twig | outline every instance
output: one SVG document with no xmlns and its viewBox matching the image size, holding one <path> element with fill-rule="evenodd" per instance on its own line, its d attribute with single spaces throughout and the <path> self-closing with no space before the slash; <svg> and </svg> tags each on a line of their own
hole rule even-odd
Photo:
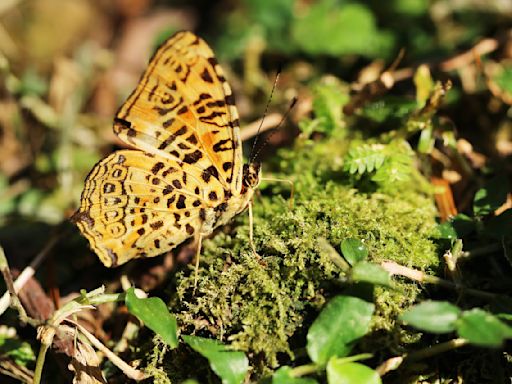
<svg viewBox="0 0 512 384">
<path fill-rule="evenodd" d="M 389 372 L 397 369 L 404 363 L 418 361 L 427 358 L 452 350 L 462 347 L 470 343 L 466 339 L 458 338 L 442 343 L 408 354 L 391 358 L 383 362 L 376 370 L 380 376 L 382 376 Z"/>
<path fill-rule="evenodd" d="M 93 335 L 89 332 L 81 325 L 69 319 L 65 320 L 75 325 L 80 331 L 89 341 L 94 347 L 100 351 L 115 365 L 127 376 L 132 379 L 138 381 L 148 378 L 148 375 L 143 372 L 132 367 L 116 355 L 111 351 Z"/>
<path fill-rule="evenodd" d="M 11 304 L 18 312 L 20 319 L 23 323 L 28 323 L 34 326 L 41 324 L 36 320 L 29 318 L 18 297 L 9 267 L 7 259 L 3 249 L 0 245 L 0 269 L 5 281 L 7 288 L 8 289 L 6 293 L 7 297 L 7 307 Z"/>
<path fill-rule="evenodd" d="M 502 250 L 502 244 L 496 243 L 488 245 L 482 247 L 473 249 L 468 251 L 464 251 L 460 256 L 459 261 L 466 261 L 474 258 L 479 256 L 486 255 Z"/>
<path fill-rule="evenodd" d="M 49 240 L 45 246 L 33 260 L 29 266 L 25 268 L 22 272 L 14 282 L 13 287 L 15 293 L 19 292 L 30 278 L 34 276 L 35 272 L 41 263 L 47 256 L 51 250 L 62 236 L 62 233 L 55 235 Z M 3 296 L 0 299 L 0 316 L 6 311 L 9 306 L 9 292 L 5 292 Z"/>
<path fill-rule="evenodd" d="M 446 342 L 440 343 L 430 347 L 420 350 L 411 353 L 406 356 L 406 361 L 416 361 L 431 357 L 448 351 L 462 347 L 469 344 L 468 340 L 461 338 L 456 338 L 458 339 L 453 339 Z"/>
<path fill-rule="evenodd" d="M 392 275 L 397 275 L 406 277 L 412 280 L 424 283 L 434 284 L 448 288 L 457 290 L 478 297 L 490 300 L 493 300 L 499 297 L 499 295 L 471 288 L 468 288 L 460 284 L 454 283 L 444 279 L 435 276 L 429 275 L 421 271 L 406 267 L 393 262 L 382 262 L 381 266 Z"/>
<path fill-rule="evenodd" d="M 264 132 L 278 126 L 283 116 L 279 113 L 271 113 L 264 118 L 263 122 L 261 118 L 249 124 L 241 131 L 240 136 L 242 141 L 247 140 L 254 136 L 258 133 L 258 129 L 261 124 L 260 133 Z"/>
<path fill-rule="evenodd" d="M 452 58 L 444 61 L 438 67 L 443 71 L 451 71 L 465 66 L 476 60 L 477 58 L 481 56 L 492 52 L 498 48 L 499 44 L 498 40 L 496 39 L 487 38 L 479 42 L 473 47 L 467 51 Z"/>
<path fill-rule="evenodd" d="M 328 256 L 331 260 L 341 271 L 345 272 L 349 271 L 351 267 L 345 260 L 329 242 L 328 240 L 320 236 L 317 240 L 317 246 L 320 252 L 321 252 Z"/>
<path fill-rule="evenodd" d="M 489 38 L 480 41 L 475 46 L 468 50 L 444 61 L 427 63 L 426 65 L 430 67 L 437 67 L 442 71 L 446 72 L 455 70 L 463 67 L 478 59 L 482 55 L 488 54 L 498 49 L 500 42 L 498 39 Z M 415 72 L 415 67 L 403 68 L 392 72 L 393 76 L 395 82 L 402 81 L 413 76 Z"/>
</svg>

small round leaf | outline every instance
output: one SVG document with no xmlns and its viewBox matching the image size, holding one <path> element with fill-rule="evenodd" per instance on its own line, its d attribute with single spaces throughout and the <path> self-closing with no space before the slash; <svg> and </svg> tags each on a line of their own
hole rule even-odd
<svg viewBox="0 0 512 384">
<path fill-rule="evenodd" d="M 353 362 L 345 362 L 341 359 L 331 358 L 327 365 L 327 378 L 329 384 L 381 384 L 382 382 L 380 377 L 377 372 L 362 364 Z"/>
<path fill-rule="evenodd" d="M 465 311 L 457 323 L 457 329 L 459 336 L 467 340 L 473 344 L 486 347 L 500 347 L 506 339 L 512 338 L 512 328 L 501 321 L 496 317 L 489 313 L 478 308 L 476 308 L 469 311 Z"/>
<path fill-rule="evenodd" d="M 459 308 L 447 302 L 439 301 L 425 301 L 411 308 L 400 316 L 400 320 L 413 326 L 418 329 L 434 333 L 444 333 L 453 332 L 455 329 L 455 323 L 461 312 Z"/>
<path fill-rule="evenodd" d="M 342 357 L 348 355 L 352 348 L 352 344 L 358 339 L 367 333 L 374 308 L 374 304 L 365 301 L 355 297 L 345 296 L 340 295 L 332 299 L 325 307 L 309 329 L 307 337 L 307 350 L 310 357 L 313 361 L 319 365 L 324 365 L 331 357 L 335 356 Z"/>
<path fill-rule="evenodd" d="M 213 371 L 220 377 L 223 384 L 239 384 L 243 382 L 249 367 L 248 359 L 243 352 L 230 350 L 229 347 L 215 340 L 192 336 L 183 335 L 182 338 L 190 347 L 203 356 L 207 358 Z"/>
<path fill-rule="evenodd" d="M 343 240 L 341 244 L 341 250 L 345 259 L 349 262 L 352 266 L 361 261 L 366 259 L 368 255 L 368 251 L 365 245 L 361 241 L 352 238 L 348 238 Z"/>
</svg>

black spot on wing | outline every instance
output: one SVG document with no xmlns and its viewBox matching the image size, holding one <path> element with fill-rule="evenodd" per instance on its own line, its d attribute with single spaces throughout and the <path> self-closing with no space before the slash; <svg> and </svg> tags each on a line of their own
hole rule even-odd
<svg viewBox="0 0 512 384">
<path fill-rule="evenodd" d="M 221 152 L 231 150 L 233 149 L 233 143 L 232 139 L 223 139 L 225 140 L 221 140 L 213 145 L 213 148 L 214 152 Z"/>
<path fill-rule="evenodd" d="M 158 162 L 152 167 L 151 172 L 155 175 L 164 167 L 164 163 L 162 162 Z"/>
<path fill-rule="evenodd" d="M 155 230 L 156 230 L 162 227 L 163 226 L 163 222 L 161 221 L 157 221 L 152 223 L 151 222 L 150 227 Z"/>
<path fill-rule="evenodd" d="M 202 178 L 205 182 L 209 182 L 210 178 L 213 177 L 218 179 L 219 177 L 217 169 L 213 166 L 211 166 L 209 167 L 203 171 L 201 176 Z"/>
<path fill-rule="evenodd" d="M 213 79 L 207 69 L 208 68 L 204 68 L 204 69 L 200 76 L 204 81 L 209 83 L 213 83 Z"/>
<path fill-rule="evenodd" d="M 179 209 L 184 209 L 186 207 L 185 203 L 186 197 L 184 195 L 180 195 L 176 204 L 176 207 Z"/>
<path fill-rule="evenodd" d="M 198 160 L 202 158 L 202 154 L 200 150 L 196 150 L 195 152 L 189 153 L 186 154 L 183 160 L 185 163 L 192 164 L 196 163 Z"/>
</svg>

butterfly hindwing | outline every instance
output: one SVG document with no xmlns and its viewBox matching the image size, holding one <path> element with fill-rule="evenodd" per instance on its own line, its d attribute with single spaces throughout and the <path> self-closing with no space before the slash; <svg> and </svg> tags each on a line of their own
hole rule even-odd
<svg viewBox="0 0 512 384">
<path fill-rule="evenodd" d="M 177 162 L 165 158 L 155 161 L 154 155 L 134 150 L 122 150 L 113 153 L 98 163 L 93 169 L 87 179 L 81 201 L 81 206 L 75 220 L 80 229 L 90 242 L 92 247 L 106 266 L 119 265 L 133 258 L 156 256 L 173 248 L 199 231 L 208 205 L 208 200 L 201 182 L 183 171 Z"/>
</svg>

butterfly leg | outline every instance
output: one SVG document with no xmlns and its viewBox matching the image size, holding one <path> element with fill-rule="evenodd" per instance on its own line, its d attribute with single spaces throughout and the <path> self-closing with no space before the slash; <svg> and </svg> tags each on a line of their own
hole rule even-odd
<svg viewBox="0 0 512 384">
<path fill-rule="evenodd" d="M 248 205 L 249 219 L 249 239 L 252 250 L 255 256 L 259 258 L 259 255 L 257 254 L 253 239 L 253 229 L 254 225 L 253 216 L 252 205 L 252 201 L 249 201 Z"/>
<path fill-rule="evenodd" d="M 202 245 L 203 234 L 199 233 L 198 239 L 197 246 L 195 261 L 194 281 L 193 295 L 194 294 L 195 294 L 196 289 L 198 280 L 198 273 L 199 263 Z"/>
</svg>

